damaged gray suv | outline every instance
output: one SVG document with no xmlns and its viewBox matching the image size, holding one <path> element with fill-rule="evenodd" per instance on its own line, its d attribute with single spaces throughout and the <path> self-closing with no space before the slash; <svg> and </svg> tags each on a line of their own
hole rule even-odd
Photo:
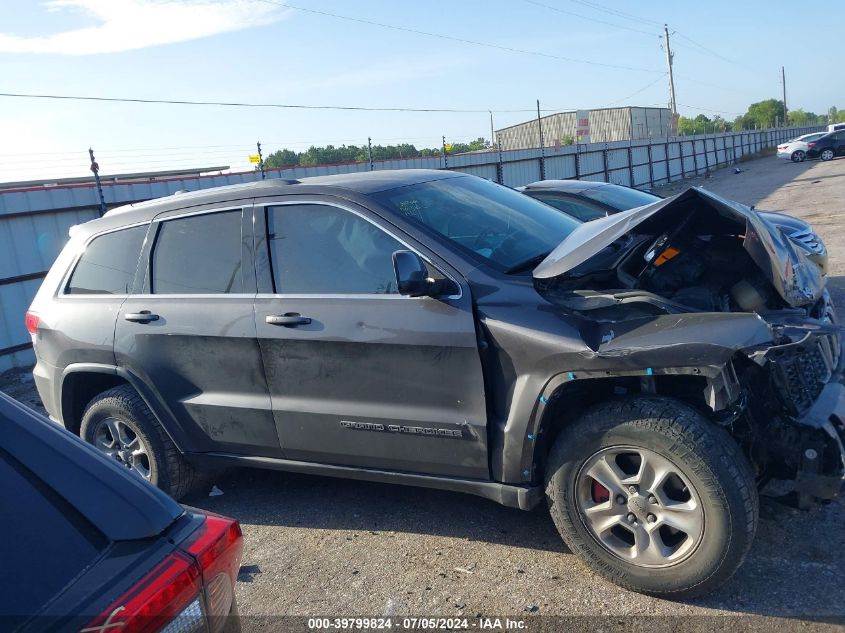
<svg viewBox="0 0 845 633">
<path fill-rule="evenodd" d="M 782 232 L 748 208 L 699 189 L 585 224 L 522 194 L 475 177 L 446 171 L 405 170 L 262 182 L 184 194 L 112 210 L 102 218 L 76 227 L 26 315 L 38 360 L 33 374 L 43 402 L 54 419 L 177 498 L 214 467 L 249 466 L 464 491 L 527 510 L 545 500 L 561 536 L 593 569 L 624 587 L 669 598 L 699 594 L 722 584 L 740 566 L 753 540 L 758 519 L 758 489 L 783 496 L 804 507 L 834 498 L 842 489 L 845 391 L 839 383 L 840 335 L 821 272 Z"/>
</svg>

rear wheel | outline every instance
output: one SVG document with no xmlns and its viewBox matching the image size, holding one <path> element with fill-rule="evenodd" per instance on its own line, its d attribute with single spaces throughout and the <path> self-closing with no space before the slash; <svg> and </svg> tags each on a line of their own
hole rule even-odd
<svg viewBox="0 0 845 633">
<path fill-rule="evenodd" d="M 796 150 L 796 151 L 792 153 L 791 158 L 792 162 L 802 162 L 806 159 L 806 155 L 804 151 L 800 150 Z"/>
<path fill-rule="evenodd" d="M 81 424 L 80 433 L 82 438 L 125 467 L 177 499 L 191 491 L 198 482 L 195 471 L 185 460 L 164 429 L 138 394 L 127 384 L 109 390 L 95 397 L 86 407 Z"/>
<path fill-rule="evenodd" d="M 825 149 L 820 153 L 820 157 L 822 161 L 829 161 L 833 159 L 834 157 L 834 151 L 831 149 Z"/>
<path fill-rule="evenodd" d="M 707 593 L 728 579 L 741 564 L 753 540 L 757 522 L 757 495 L 752 470 L 733 439 L 688 405 L 656 396 L 601 403 L 561 433 L 548 456 L 546 494 L 552 516 L 565 542 L 596 571 L 619 585 L 636 591 L 668 597 L 683 597 Z"/>
</svg>

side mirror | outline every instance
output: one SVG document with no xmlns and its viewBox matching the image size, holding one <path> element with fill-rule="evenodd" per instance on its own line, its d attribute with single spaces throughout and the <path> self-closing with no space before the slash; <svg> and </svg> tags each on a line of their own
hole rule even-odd
<svg viewBox="0 0 845 633">
<path fill-rule="evenodd" d="M 398 250 L 393 253 L 392 257 L 399 293 L 403 295 L 414 297 L 430 295 L 432 288 L 432 281 L 428 277 L 428 272 L 424 261 L 414 252 L 407 250 Z"/>
</svg>

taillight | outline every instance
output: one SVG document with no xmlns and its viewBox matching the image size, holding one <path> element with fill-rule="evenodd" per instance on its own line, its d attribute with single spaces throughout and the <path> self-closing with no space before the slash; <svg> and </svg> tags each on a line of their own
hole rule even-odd
<svg viewBox="0 0 845 633">
<path fill-rule="evenodd" d="M 27 310 L 25 317 L 25 325 L 27 330 L 31 335 L 35 335 L 37 332 L 40 319 L 36 313 Z"/>
<path fill-rule="evenodd" d="M 808 148 L 812 148 L 816 146 L 816 142 L 812 142 L 808 143 Z"/>
<path fill-rule="evenodd" d="M 204 630 L 204 620 L 200 602 L 201 572 L 196 562 L 182 551 L 171 554 L 125 594 L 85 627 L 79 633 L 112 630 L 119 630 L 123 633 L 153 633 L 162 630 L 167 623 L 176 618 L 180 631 L 190 632 Z"/>
<path fill-rule="evenodd" d="M 234 588 L 240 564 L 243 546 L 242 534 L 238 522 L 215 514 L 207 514 L 204 522 L 181 549 L 174 552 L 83 629 L 79 633 L 90 633 L 114 630 L 123 633 L 196 633 L 208 631 L 207 626 L 215 633 L 224 627 L 233 604 Z"/>
<path fill-rule="evenodd" d="M 235 585 L 240 565 L 243 548 L 243 539 L 240 526 L 237 521 L 212 513 L 206 513 L 206 521 L 185 550 L 194 556 L 198 562 L 202 571 L 206 602 L 206 611 L 209 617 L 211 631 L 214 633 L 224 626 L 233 604 Z"/>
</svg>

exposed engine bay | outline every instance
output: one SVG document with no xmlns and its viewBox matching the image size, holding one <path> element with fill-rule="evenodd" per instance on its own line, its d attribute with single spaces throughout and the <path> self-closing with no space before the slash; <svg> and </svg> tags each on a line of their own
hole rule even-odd
<svg viewBox="0 0 845 633">
<path fill-rule="evenodd" d="M 691 189 L 680 196 L 589 223 L 576 230 L 534 271 L 535 285 L 549 299 L 576 311 L 591 311 L 590 317 L 610 320 L 652 314 L 698 311 L 711 312 L 749 312 L 764 313 L 788 309 L 813 318 L 823 318 L 822 296 L 825 282 L 818 267 L 794 247 L 786 236 L 752 210 L 699 189 Z"/>
</svg>

